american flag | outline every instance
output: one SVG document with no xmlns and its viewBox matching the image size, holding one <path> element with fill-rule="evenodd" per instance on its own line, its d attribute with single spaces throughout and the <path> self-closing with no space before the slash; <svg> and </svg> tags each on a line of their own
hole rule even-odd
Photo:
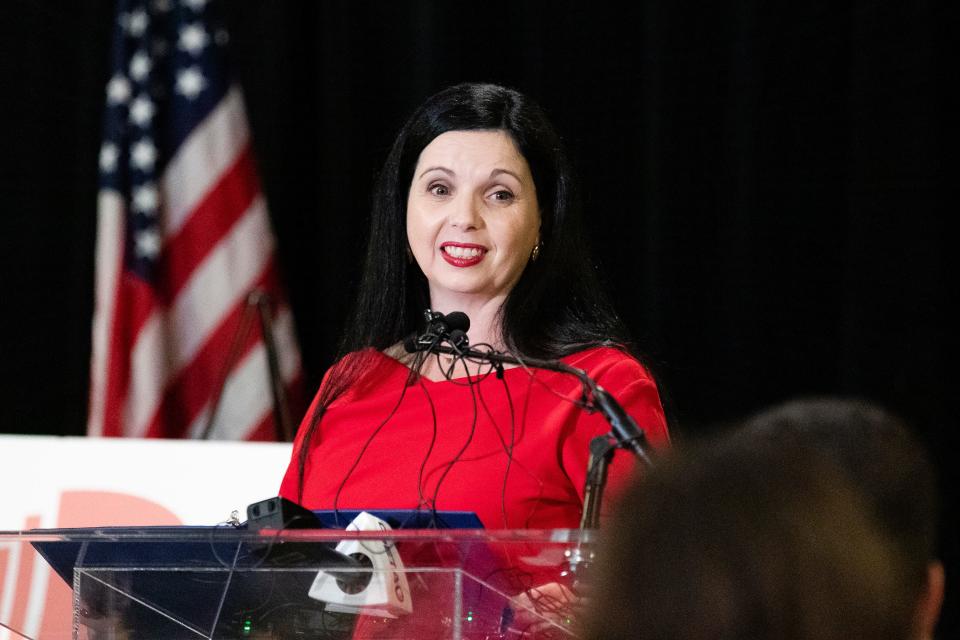
<svg viewBox="0 0 960 640">
<path fill-rule="evenodd" d="M 251 291 L 267 294 L 281 377 L 291 393 L 300 385 L 301 365 L 290 309 L 283 301 L 267 207 L 257 179 L 241 91 L 226 72 L 224 52 L 229 36 L 217 23 L 207 0 L 119 0 L 112 45 L 112 70 L 107 86 L 103 141 L 100 153 L 96 284 L 88 434 L 93 436 L 198 437 L 204 434 L 214 400 L 221 397 L 209 437 L 223 439 L 274 439 L 275 428 L 266 343 L 258 322 L 249 331 L 240 330 Z"/>
</svg>

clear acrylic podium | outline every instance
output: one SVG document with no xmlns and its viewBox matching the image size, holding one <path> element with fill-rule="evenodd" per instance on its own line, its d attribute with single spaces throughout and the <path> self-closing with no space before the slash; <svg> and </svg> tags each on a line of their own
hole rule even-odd
<svg viewBox="0 0 960 640">
<path fill-rule="evenodd" d="M 586 590 L 594 533 L 565 530 L 452 530 L 436 529 L 359 532 L 325 529 L 253 532 L 228 526 L 40 530 L 0 533 L 0 558 L 42 557 L 72 588 L 72 619 L 67 637 L 94 639 L 177 638 L 317 638 L 463 639 L 576 638 L 578 603 Z M 344 563 L 344 554 L 333 551 L 337 545 L 376 551 L 393 548 L 400 558 L 396 563 Z M 0 608 L 0 638 L 30 637 L 18 629 L 9 608 Z M 370 595 L 372 603 L 385 594 L 372 592 L 379 584 L 393 604 L 354 606 L 358 594 Z M 322 582 L 326 601 L 310 596 Z"/>
</svg>

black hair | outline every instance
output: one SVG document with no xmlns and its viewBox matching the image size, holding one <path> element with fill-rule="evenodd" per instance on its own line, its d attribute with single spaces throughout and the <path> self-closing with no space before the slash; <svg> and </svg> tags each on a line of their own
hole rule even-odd
<svg viewBox="0 0 960 640">
<path fill-rule="evenodd" d="M 498 85 L 467 83 L 449 87 L 428 98 L 412 115 L 397 135 L 374 189 L 368 248 L 355 306 L 347 320 L 339 348 L 338 361 L 327 374 L 298 454 L 301 495 L 309 442 L 327 406 L 364 376 L 373 360 L 361 353 L 348 359 L 343 357 L 371 348 L 383 351 L 420 327 L 423 310 L 430 305 L 427 281 L 417 264 L 407 258 L 406 206 L 409 189 L 421 151 L 435 138 L 448 131 L 506 131 L 528 164 L 534 181 L 541 218 L 539 259 L 529 262 L 500 311 L 501 340 L 510 351 L 533 358 L 554 359 L 603 343 L 632 351 L 627 330 L 602 292 L 585 241 L 572 171 L 560 138 L 539 106 L 521 93 Z"/>
</svg>

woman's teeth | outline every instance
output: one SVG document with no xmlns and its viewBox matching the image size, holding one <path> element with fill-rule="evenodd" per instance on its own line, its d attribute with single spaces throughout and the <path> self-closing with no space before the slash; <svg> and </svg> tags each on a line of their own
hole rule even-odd
<svg viewBox="0 0 960 640">
<path fill-rule="evenodd" d="M 473 258 L 482 255 L 483 250 L 478 248 L 471 248 L 452 246 L 448 245 L 443 247 L 443 250 L 453 257 L 463 259 Z"/>
</svg>

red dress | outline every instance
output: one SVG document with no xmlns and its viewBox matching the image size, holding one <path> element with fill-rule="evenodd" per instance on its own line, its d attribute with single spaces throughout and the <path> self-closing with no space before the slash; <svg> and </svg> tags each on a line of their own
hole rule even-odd
<svg viewBox="0 0 960 640">
<path fill-rule="evenodd" d="M 582 394 L 579 381 L 567 374 L 536 370 L 532 373 L 520 367 L 505 370 L 502 381 L 492 374 L 470 388 L 464 379 L 436 382 L 424 378 L 405 389 L 408 367 L 388 356 L 376 351 L 373 375 L 332 402 L 311 440 L 304 476 L 302 504 L 310 509 L 428 509 L 474 511 L 487 528 L 575 528 L 579 525 L 590 440 L 610 430 L 600 413 L 588 414 L 574 404 Z M 654 446 L 664 446 L 669 439 L 657 388 L 651 376 L 636 359 L 613 347 L 591 348 L 563 358 L 565 363 L 584 370 L 614 396 L 639 425 Z M 626 483 L 635 464 L 631 453 L 617 450 L 609 470 L 605 507 Z M 314 407 L 310 408 L 297 438 L 291 463 L 281 484 L 280 495 L 298 501 L 298 455 Z"/>
</svg>

